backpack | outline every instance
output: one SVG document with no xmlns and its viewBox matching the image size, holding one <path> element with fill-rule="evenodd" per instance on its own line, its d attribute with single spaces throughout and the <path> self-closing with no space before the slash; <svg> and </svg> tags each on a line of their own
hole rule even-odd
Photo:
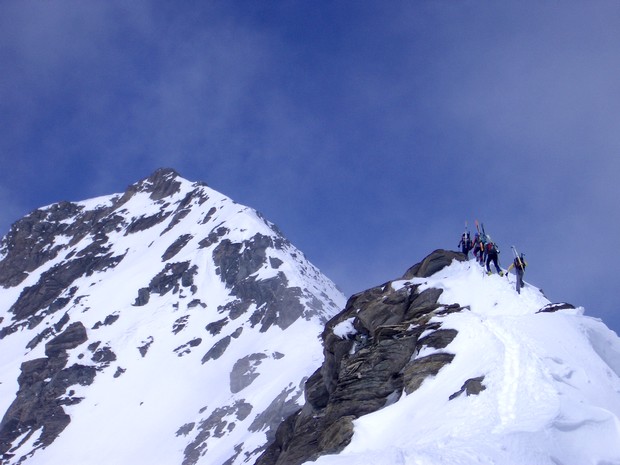
<svg viewBox="0 0 620 465">
<path fill-rule="evenodd" d="M 462 236 L 462 242 L 467 248 L 471 248 L 472 244 L 472 243 L 469 232 L 464 232 Z"/>
<path fill-rule="evenodd" d="M 489 242 L 486 244 L 486 248 L 487 254 L 491 253 L 495 253 L 497 254 L 499 253 L 499 249 L 495 243 L 493 242 Z"/>
</svg>

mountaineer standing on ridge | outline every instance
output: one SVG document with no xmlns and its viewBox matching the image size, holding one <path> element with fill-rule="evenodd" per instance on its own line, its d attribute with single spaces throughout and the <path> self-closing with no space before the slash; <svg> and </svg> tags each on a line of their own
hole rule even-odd
<svg viewBox="0 0 620 465">
<path fill-rule="evenodd" d="M 461 239 L 457 247 L 460 247 L 462 252 L 466 257 L 468 259 L 469 259 L 469 255 L 468 257 L 469 252 L 472 248 L 472 240 L 471 240 L 469 231 L 465 231 L 462 235 Z"/>
<path fill-rule="evenodd" d="M 506 271 L 507 277 L 509 272 L 514 266 L 517 277 L 516 284 L 516 290 L 520 295 L 520 289 L 524 287 L 524 283 L 523 278 L 524 274 L 524 270 L 527 265 L 524 254 L 517 255 L 515 250 L 515 258 L 513 262 Z"/>
<path fill-rule="evenodd" d="M 493 262 L 497 272 L 500 276 L 504 275 L 503 271 L 499 268 L 498 259 L 499 249 L 496 244 L 492 241 L 490 236 L 487 234 L 487 241 L 485 246 L 486 258 L 486 264 L 487 274 L 490 275 L 492 274 L 490 267 L 490 263 Z"/>
</svg>

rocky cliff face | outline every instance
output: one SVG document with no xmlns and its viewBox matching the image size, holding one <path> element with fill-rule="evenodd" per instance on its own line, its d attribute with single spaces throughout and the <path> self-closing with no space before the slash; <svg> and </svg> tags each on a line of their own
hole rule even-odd
<svg viewBox="0 0 620 465">
<path fill-rule="evenodd" d="M 463 309 L 458 303 L 446 306 L 436 303 L 442 290 L 430 288 L 419 293 L 417 284 L 395 285 L 392 281 L 350 297 L 344 310 L 328 322 L 322 335 L 324 350 L 324 363 L 305 383 L 305 406 L 280 425 L 274 441 L 256 463 L 260 465 L 293 465 L 316 459 L 319 455 L 339 453 L 349 442 L 353 434 L 353 419 L 378 410 L 397 401 L 403 394 L 415 391 L 427 377 L 436 375 L 442 367 L 452 361 L 454 354 L 443 349 L 456 337 L 456 330 L 442 328 L 441 317 Z M 430 276 L 455 260 L 464 261 L 465 257 L 457 252 L 437 251 L 407 271 L 399 281 Z M 484 389 L 481 379 L 471 379 L 464 388 L 470 394 Z"/>
<path fill-rule="evenodd" d="M 454 262 L 466 262 L 465 256 L 461 253 L 437 250 L 406 272 L 404 276 L 353 296 L 349 299 L 344 310 L 329 321 L 323 332 L 324 362 L 305 383 L 305 405 L 284 421 L 278 429 L 275 440 L 257 461 L 257 465 L 295 465 L 314 460 L 323 455 L 340 453 L 349 443 L 354 433 L 353 420 L 396 403 L 405 394 L 409 395 L 417 391 L 426 379 L 435 377 L 442 369 L 453 361 L 455 354 L 449 346 L 459 333 L 453 328 L 444 328 L 444 323 L 450 315 L 470 310 L 469 306 L 462 306 L 457 302 L 446 304 L 437 302 L 444 290 L 421 285 L 425 281 L 417 278 L 428 278 Z M 461 396 L 477 395 L 486 389 L 484 372 L 478 372 L 460 382 L 445 400 L 451 400 Z M 538 313 L 575 309 L 571 304 L 550 304 L 541 308 Z"/>
<path fill-rule="evenodd" d="M 76 203 L 63 202 L 39 209 L 15 223 L 0 245 L 0 463 L 51 463 L 60 444 L 78 438 L 87 443 L 70 447 L 97 453 L 96 440 L 90 445 L 86 436 L 113 430 L 111 416 L 95 405 L 114 408 L 115 402 L 100 392 L 105 383 L 108 394 L 126 398 L 140 388 L 155 391 L 172 372 L 179 378 L 178 392 L 203 391 L 190 399 L 170 399 L 170 390 L 160 396 L 178 409 L 178 415 L 164 417 L 143 407 L 147 393 L 140 393 L 126 409 L 135 418 L 159 418 L 162 427 L 146 426 L 154 441 L 178 438 L 172 449 L 185 451 L 167 463 L 197 464 L 209 451 L 222 458 L 208 463 L 237 463 L 258 453 L 279 422 L 297 407 L 301 383 L 319 345 L 316 337 L 325 321 L 343 307 L 343 295 L 272 225 L 255 212 L 198 183 L 190 183 L 166 168 L 129 187 L 125 193 Z M 306 354 L 291 353 L 275 335 L 293 326 L 310 335 Z M 118 455 L 113 463 L 135 463 L 136 456 Z M 235 436 L 232 445 L 216 446 L 220 437 Z M 260 401 L 250 400 L 252 387 L 262 391 Z M 80 407 L 85 404 L 93 420 L 89 422 Z M 292 371 L 277 367 L 291 364 L 300 368 Z M 261 375 L 266 370 L 280 371 L 277 376 Z M 264 439 L 247 441 L 254 434 Z M 124 442 L 116 436 L 111 442 Z M 165 433 L 170 428 L 178 434 Z"/>
</svg>

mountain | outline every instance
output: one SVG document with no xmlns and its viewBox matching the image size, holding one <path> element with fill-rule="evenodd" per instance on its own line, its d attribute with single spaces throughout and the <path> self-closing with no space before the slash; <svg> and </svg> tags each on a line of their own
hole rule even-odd
<svg viewBox="0 0 620 465">
<path fill-rule="evenodd" d="M 323 332 L 324 362 L 305 383 L 305 405 L 279 425 L 275 440 L 255 463 L 259 465 L 295 465 L 311 461 L 319 465 L 340 465 L 358 463 L 378 465 L 452 465 L 477 464 L 524 465 L 620 465 L 620 339 L 599 320 L 585 316 L 582 309 L 566 303 L 550 303 L 540 290 L 528 283 L 519 295 L 514 288 L 515 277 L 488 276 L 475 261 L 467 261 L 461 253 L 437 250 L 397 279 L 350 297 L 345 309 L 328 322 Z"/>
<path fill-rule="evenodd" d="M 201 183 L 189 182 L 170 169 L 161 169 L 121 193 L 76 203 L 60 202 L 35 211 L 15 223 L 0 244 L 0 450 L 1 464 L 211 464 L 236 464 L 252 462 L 274 438 L 276 425 L 300 407 L 304 381 L 322 362 L 320 336 L 324 323 L 344 307 L 345 297 L 275 227 L 254 210 L 238 204 Z"/>
<path fill-rule="evenodd" d="M 0 459 L 1 465 L 101 465 L 106 464 L 195 465 L 278 465 L 371 463 L 375 465 L 459 465 L 479 463 L 505 465 L 620 465 L 620 338 L 603 324 L 567 302 L 551 303 L 531 282 L 518 294 L 514 288 L 515 277 L 487 276 L 481 267 L 458 252 L 436 250 L 401 276 L 346 299 L 276 228 L 257 213 L 199 183 L 188 182 L 172 170 L 162 169 L 118 194 L 76 203 L 61 202 L 35 211 L 15 223 L 0 244 Z"/>
</svg>

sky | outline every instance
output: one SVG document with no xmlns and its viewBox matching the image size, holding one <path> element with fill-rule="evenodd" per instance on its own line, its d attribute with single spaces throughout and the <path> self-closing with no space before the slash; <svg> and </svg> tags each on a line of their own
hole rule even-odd
<svg viewBox="0 0 620 465">
<path fill-rule="evenodd" d="M 74 201 L 120 192 L 160 167 L 170 167 L 189 180 L 202 181 L 238 202 L 259 210 L 348 295 L 398 277 L 437 247 L 455 250 L 466 223 L 471 231 L 477 218 L 501 248 L 500 263 L 506 268 L 511 260 L 511 244 L 527 255 L 526 280 L 543 289 L 549 300 L 572 302 L 620 333 L 620 310 L 616 296 L 620 273 L 620 186 L 620 3 L 616 1 L 332 1 L 86 1 L 57 0 L 53 2 L 6 0 L 0 3 L 0 234 L 6 234 L 13 222 L 36 208 L 63 200 Z"/>
</svg>

